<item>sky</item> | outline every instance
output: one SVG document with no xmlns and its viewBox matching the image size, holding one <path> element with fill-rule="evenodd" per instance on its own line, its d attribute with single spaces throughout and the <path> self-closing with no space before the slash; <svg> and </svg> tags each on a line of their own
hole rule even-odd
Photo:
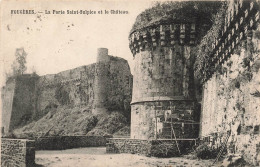
<svg viewBox="0 0 260 167">
<path fill-rule="evenodd" d="M 31 73 L 35 69 L 38 75 L 53 74 L 66 70 L 93 63 L 96 61 L 97 48 L 101 47 L 108 48 L 110 55 L 121 57 L 127 60 L 132 68 L 133 64 L 133 57 L 129 49 L 128 36 L 138 14 L 150 7 L 155 3 L 150 1 L 111 1 L 107 2 L 81 1 L 74 2 L 70 1 L 35 1 L 30 0 L 22 1 L 17 1 L 9 0 L 1 2 L 0 39 L 0 69 L 1 75 L 0 80 L 2 84 L 5 80 L 5 73 L 10 71 L 11 65 L 15 58 L 15 49 L 23 47 L 27 54 L 27 73 Z M 77 14 L 52 14 L 53 10 L 65 10 L 89 10 L 96 11 L 96 14 L 83 15 Z M 37 14 L 11 14 L 11 10 L 20 10 L 22 9 L 34 10 Z M 104 14 L 104 10 L 115 10 L 128 11 L 128 14 Z M 51 11 L 51 14 L 45 14 L 45 10 Z M 102 14 L 97 13 L 102 9 Z"/>
</svg>

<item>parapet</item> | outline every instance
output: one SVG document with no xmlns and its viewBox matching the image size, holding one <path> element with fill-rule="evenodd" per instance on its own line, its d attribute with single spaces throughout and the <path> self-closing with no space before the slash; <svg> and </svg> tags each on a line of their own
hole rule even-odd
<svg viewBox="0 0 260 167">
<path fill-rule="evenodd" d="M 98 48 L 97 53 L 97 62 L 107 62 L 111 59 L 110 58 L 108 54 L 108 49 L 106 48 Z"/>
<path fill-rule="evenodd" d="M 129 46 L 132 53 L 134 55 L 142 51 L 149 50 L 153 50 L 157 47 L 172 47 L 176 44 L 182 45 L 193 46 L 199 43 L 202 36 L 204 36 L 211 26 L 212 24 L 211 20 L 222 4 L 222 2 L 170 2 L 168 3 L 163 3 L 146 10 L 138 16 L 134 24 L 129 36 Z"/>
</svg>

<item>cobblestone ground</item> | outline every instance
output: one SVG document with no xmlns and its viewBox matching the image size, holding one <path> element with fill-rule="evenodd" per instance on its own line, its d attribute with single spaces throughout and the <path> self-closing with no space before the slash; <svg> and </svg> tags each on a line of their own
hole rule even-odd
<svg viewBox="0 0 260 167">
<path fill-rule="evenodd" d="M 205 167 L 212 166 L 212 160 L 191 160 L 183 158 L 164 158 L 146 157 L 141 155 L 127 154 L 105 154 L 105 148 L 101 147 L 95 148 L 86 148 L 74 149 L 59 151 L 36 151 L 36 162 L 38 166 L 51 167 L 194 167 Z"/>
</svg>

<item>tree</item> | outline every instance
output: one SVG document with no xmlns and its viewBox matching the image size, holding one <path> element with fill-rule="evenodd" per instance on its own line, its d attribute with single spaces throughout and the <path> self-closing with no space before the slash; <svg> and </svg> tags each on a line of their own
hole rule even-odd
<svg viewBox="0 0 260 167">
<path fill-rule="evenodd" d="M 25 48 L 17 48 L 15 54 L 15 58 L 16 58 L 13 63 L 12 66 L 13 75 L 20 75 L 24 74 L 24 73 L 26 70 L 27 69 L 26 64 L 26 58 L 27 54 L 24 49 Z"/>
</svg>

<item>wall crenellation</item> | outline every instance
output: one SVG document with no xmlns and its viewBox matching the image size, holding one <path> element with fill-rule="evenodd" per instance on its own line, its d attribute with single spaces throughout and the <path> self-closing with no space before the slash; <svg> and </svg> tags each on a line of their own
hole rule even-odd
<svg viewBox="0 0 260 167">
<path fill-rule="evenodd" d="M 243 157 L 246 161 L 255 166 L 259 165 L 259 124 L 259 108 L 260 102 L 256 92 L 260 92 L 259 81 L 259 39 L 257 35 L 260 31 L 259 22 L 259 5 L 252 1 L 232 1 L 227 4 L 227 9 L 224 11 L 225 15 L 222 28 L 219 30 L 220 34 L 212 44 L 212 48 L 207 54 L 213 55 L 208 59 L 204 59 L 206 65 L 196 72 L 196 76 L 199 73 L 203 87 L 203 95 L 201 117 L 201 125 L 200 134 L 201 138 L 210 138 L 209 144 L 214 147 L 218 147 L 222 144 L 227 133 L 231 132 L 230 136 L 227 143 L 227 150 L 229 154 L 238 154 Z"/>
</svg>

